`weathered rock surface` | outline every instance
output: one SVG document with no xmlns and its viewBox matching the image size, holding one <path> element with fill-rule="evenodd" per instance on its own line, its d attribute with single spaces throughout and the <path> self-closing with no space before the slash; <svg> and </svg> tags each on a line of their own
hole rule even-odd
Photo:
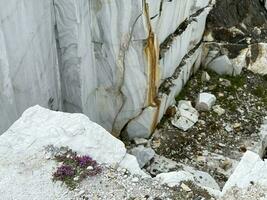
<svg viewBox="0 0 267 200">
<path fill-rule="evenodd" d="M 20 1 L 13 0 L 9 1 L 0 1 L 0 135 L 18 118 L 25 109 L 38 103 L 40 105 L 54 109 L 61 109 L 61 93 L 57 51 L 54 26 L 55 24 L 54 11 L 54 7 L 51 0 L 46 1 L 38 0 L 24 0 Z"/>
<path fill-rule="evenodd" d="M 13 124 L 1 137 L 1 160 L 4 161 L 16 164 L 16 162 L 11 160 L 12 155 L 18 159 L 26 159 L 41 150 L 46 146 L 52 144 L 57 147 L 66 146 L 82 154 L 90 154 L 94 159 L 100 163 L 108 163 L 106 164 L 118 163 L 122 160 L 126 153 L 126 150 L 123 143 L 114 137 L 101 127 L 95 123 L 90 121 L 84 114 L 71 114 L 52 111 L 38 106 L 34 106 L 25 111 L 20 119 Z"/>
<path fill-rule="evenodd" d="M 148 137 L 167 109 L 174 102 L 174 96 L 178 94 L 190 76 L 200 65 L 201 50 L 200 43 L 204 30 L 207 15 L 211 8 L 208 0 L 169 1 L 134 0 L 127 2 L 121 0 L 107 1 L 103 0 L 95 1 L 82 0 L 78 1 L 67 0 L 29 1 L 17 1 L 13 0 L 0 2 L 0 41 L 1 46 L 0 61 L 1 68 L 0 73 L 0 100 L 1 115 L 0 120 L 0 132 L 4 131 L 27 107 L 37 104 L 57 110 L 84 113 L 114 135 L 119 136 L 123 128 L 128 133 L 129 138 L 140 137 Z M 172 84 L 166 91 L 161 90 L 170 77 Z"/>
</svg>

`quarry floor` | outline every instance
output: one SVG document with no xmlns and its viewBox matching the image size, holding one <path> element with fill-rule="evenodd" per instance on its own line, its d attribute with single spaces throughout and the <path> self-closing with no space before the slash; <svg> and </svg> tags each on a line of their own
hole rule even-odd
<svg viewBox="0 0 267 200">
<path fill-rule="evenodd" d="M 183 100 L 188 100 L 192 102 L 193 108 L 197 97 L 200 92 L 208 92 L 214 94 L 217 99 L 215 105 L 218 105 L 226 111 L 220 116 L 212 110 L 207 112 L 200 112 L 199 120 L 192 128 L 185 132 L 173 126 L 171 122 L 173 115 L 171 112 L 167 113 L 161 122 L 152 138 L 151 145 L 158 155 L 162 155 L 177 162 L 194 167 L 196 169 L 208 172 L 218 183 L 221 189 L 232 173 L 242 156 L 244 152 L 254 148 L 259 141 L 259 130 L 260 126 L 266 118 L 267 114 L 267 76 L 256 75 L 244 68 L 240 76 L 224 76 L 218 75 L 211 71 L 207 71 L 211 78 L 209 82 L 202 82 L 201 77 L 204 70 L 202 68 L 192 77 L 183 90 L 176 98 L 176 101 Z"/>
</svg>

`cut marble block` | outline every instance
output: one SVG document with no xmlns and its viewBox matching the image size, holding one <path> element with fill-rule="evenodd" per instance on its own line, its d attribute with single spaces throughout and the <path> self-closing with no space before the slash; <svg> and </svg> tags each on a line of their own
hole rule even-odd
<svg viewBox="0 0 267 200">
<path fill-rule="evenodd" d="M 52 1 L 34 0 L 10 0 L 8 1 L 0 1 L 0 134 L 10 126 L 19 116 L 24 110 L 30 106 L 37 104 L 54 109 L 61 109 L 61 96 L 59 76 L 57 51 L 54 30 L 55 21 L 54 18 L 54 9 Z"/>
</svg>

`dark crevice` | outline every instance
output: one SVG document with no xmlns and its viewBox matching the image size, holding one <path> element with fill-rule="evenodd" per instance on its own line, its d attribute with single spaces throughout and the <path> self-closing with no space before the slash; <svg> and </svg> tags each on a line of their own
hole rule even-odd
<svg viewBox="0 0 267 200">
<path fill-rule="evenodd" d="M 168 36 L 160 45 L 160 48 L 159 59 L 161 59 L 167 50 L 168 50 L 172 43 L 175 38 L 180 35 L 187 29 L 188 25 L 192 23 L 194 21 L 196 21 L 196 17 L 198 17 L 208 6 L 205 7 L 200 9 L 193 14 L 187 19 L 180 24 L 175 31 Z"/>
<path fill-rule="evenodd" d="M 170 93 L 170 89 L 173 85 L 172 81 L 178 78 L 181 72 L 183 66 L 186 64 L 187 60 L 188 59 L 193 55 L 200 46 L 202 43 L 202 41 L 199 42 L 199 43 L 184 56 L 181 62 L 177 67 L 175 71 L 171 77 L 166 78 L 162 84 L 160 85 L 159 89 L 159 93 L 164 93 L 168 95 Z"/>
</svg>

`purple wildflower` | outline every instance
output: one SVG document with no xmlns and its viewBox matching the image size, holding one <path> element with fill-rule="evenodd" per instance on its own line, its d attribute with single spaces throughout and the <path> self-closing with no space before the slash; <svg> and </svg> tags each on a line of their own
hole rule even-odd
<svg viewBox="0 0 267 200">
<path fill-rule="evenodd" d="M 63 166 L 58 167 L 57 171 L 54 174 L 54 178 L 61 180 L 64 180 L 65 177 L 72 177 L 76 174 L 75 173 L 74 169 L 70 166 L 66 165 L 61 165 Z"/>
<path fill-rule="evenodd" d="M 92 166 L 95 165 L 96 162 L 89 156 L 78 156 L 77 155 L 76 160 L 78 163 L 80 167 L 86 167 L 90 165 Z"/>
</svg>

